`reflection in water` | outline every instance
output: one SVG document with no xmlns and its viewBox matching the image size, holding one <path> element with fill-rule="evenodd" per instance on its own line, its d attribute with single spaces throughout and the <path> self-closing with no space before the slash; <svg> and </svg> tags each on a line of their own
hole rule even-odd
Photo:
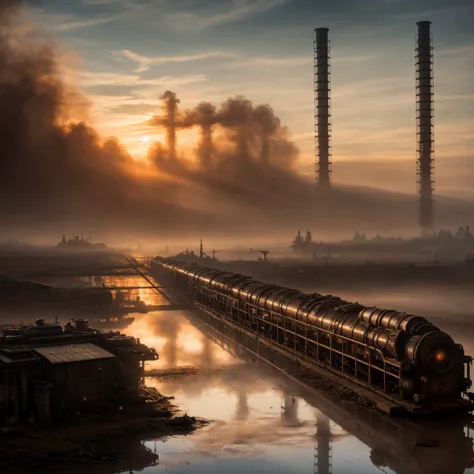
<svg viewBox="0 0 474 474">
<path fill-rule="evenodd" d="M 237 401 L 235 419 L 242 421 L 247 420 L 249 417 L 250 411 L 248 403 L 248 399 L 245 390 L 239 390 L 237 393 Z"/>
<path fill-rule="evenodd" d="M 195 375 L 149 378 L 147 383 L 158 388 L 163 393 L 175 396 L 175 404 L 188 414 L 213 420 L 211 424 L 187 437 L 174 437 L 167 440 L 142 441 L 143 452 L 159 455 L 159 464 L 154 466 L 130 461 L 127 466 L 87 466 L 88 474 L 108 474 L 141 470 L 146 474 L 166 472 L 180 474 L 260 473 L 265 472 L 275 474 L 300 473 L 369 474 L 382 472 L 401 474 L 474 474 L 471 433 L 466 430 L 463 422 L 453 420 L 426 423 L 392 420 L 375 413 L 333 400 L 326 400 L 283 377 L 270 374 L 236 358 L 235 354 L 246 354 L 235 347 L 230 353 L 222 349 L 228 342 L 213 334 L 219 345 L 209 339 L 205 329 L 195 321 L 191 324 L 186 313 L 177 310 L 133 315 L 134 320 L 125 331 L 158 350 L 161 359 L 147 365 L 147 369 L 163 369 L 194 366 L 200 368 Z M 160 304 L 161 296 L 154 290 L 130 290 L 130 298 L 138 296 L 148 304 Z M 105 278 L 106 283 L 121 286 L 145 285 L 140 277 L 127 277 Z M 417 439 L 438 438 L 442 444 L 437 448 L 415 447 Z M 80 471 L 68 470 L 72 474 Z"/>
<path fill-rule="evenodd" d="M 283 398 L 283 405 L 281 406 L 282 412 L 282 419 L 286 425 L 291 426 L 300 426 L 300 422 L 298 418 L 298 403 L 296 397 L 291 394 L 286 393 Z"/>
<path fill-rule="evenodd" d="M 331 451 L 331 435 L 329 418 L 322 413 L 318 411 L 317 418 L 316 447 L 315 448 L 315 474 L 331 474 L 332 470 Z"/>
<path fill-rule="evenodd" d="M 213 345 L 209 338 L 205 337 L 203 343 L 203 347 L 201 365 L 206 368 L 208 368 L 212 367 L 214 362 L 213 357 Z"/>
</svg>

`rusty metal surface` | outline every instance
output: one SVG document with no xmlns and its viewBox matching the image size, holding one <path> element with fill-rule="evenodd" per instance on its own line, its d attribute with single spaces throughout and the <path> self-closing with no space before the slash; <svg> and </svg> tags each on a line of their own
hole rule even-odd
<svg viewBox="0 0 474 474">
<path fill-rule="evenodd" d="M 357 303 L 351 303 L 333 295 L 306 294 L 298 290 L 263 283 L 247 277 L 167 259 L 156 259 L 158 263 L 176 287 L 189 297 L 200 309 L 230 324 L 234 324 L 251 331 L 255 338 L 294 353 L 300 362 L 306 358 L 390 399 L 394 404 L 410 406 L 411 413 L 438 413 L 458 407 L 463 411 L 471 411 L 474 405 L 464 398 L 471 383 L 467 364 L 462 347 L 424 318 L 391 310 L 365 307 Z"/>
<path fill-rule="evenodd" d="M 115 357 L 113 354 L 91 343 L 86 343 L 82 344 L 66 345 L 34 348 L 33 351 L 47 359 L 50 363 L 55 364 L 81 362 L 91 360 L 109 359 Z"/>
</svg>

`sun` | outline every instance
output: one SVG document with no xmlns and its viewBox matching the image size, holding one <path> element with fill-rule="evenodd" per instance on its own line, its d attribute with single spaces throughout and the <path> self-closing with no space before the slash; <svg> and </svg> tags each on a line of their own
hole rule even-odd
<svg viewBox="0 0 474 474">
<path fill-rule="evenodd" d="M 146 136 L 143 137 L 142 136 L 140 140 L 143 142 L 148 142 L 150 139 L 150 137 Z"/>
</svg>

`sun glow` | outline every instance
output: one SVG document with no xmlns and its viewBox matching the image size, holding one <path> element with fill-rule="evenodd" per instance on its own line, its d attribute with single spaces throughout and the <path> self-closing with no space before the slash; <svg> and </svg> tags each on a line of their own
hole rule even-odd
<svg viewBox="0 0 474 474">
<path fill-rule="evenodd" d="M 150 139 L 150 137 L 146 136 L 143 137 L 142 136 L 140 140 L 145 143 L 146 141 L 147 143 Z"/>
</svg>

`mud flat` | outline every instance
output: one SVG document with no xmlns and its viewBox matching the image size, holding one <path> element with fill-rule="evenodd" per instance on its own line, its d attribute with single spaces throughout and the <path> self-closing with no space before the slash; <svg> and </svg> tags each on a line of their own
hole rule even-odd
<svg viewBox="0 0 474 474">
<path fill-rule="evenodd" d="M 112 415 L 89 415 L 69 425 L 31 426 L 18 426 L 0 429 L 0 469 L 2 473 L 26 472 L 20 469 L 42 469 L 71 463 L 88 464 L 107 463 L 126 458 L 126 454 L 116 447 L 121 444 L 112 442 L 133 435 L 148 436 L 160 438 L 176 435 L 185 435 L 206 424 L 206 420 L 199 420 L 186 414 L 180 416 L 178 407 L 171 404 L 167 396 L 157 402 Z"/>
</svg>

